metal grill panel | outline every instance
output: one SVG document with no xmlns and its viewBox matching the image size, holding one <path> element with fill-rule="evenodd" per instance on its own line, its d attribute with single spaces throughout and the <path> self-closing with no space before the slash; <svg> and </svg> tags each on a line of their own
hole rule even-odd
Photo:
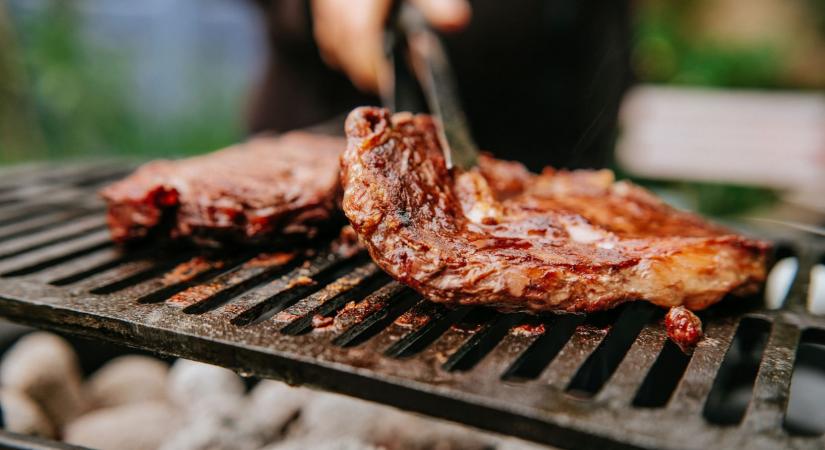
<svg viewBox="0 0 825 450">
<path fill-rule="evenodd" d="M 825 319 L 804 312 L 810 266 L 823 258 L 822 243 L 810 242 L 793 248 L 801 263 L 784 311 L 759 310 L 759 299 L 720 304 L 704 317 L 707 336 L 681 370 L 651 372 L 668 350 L 660 312 L 640 303 L 589 317 L 563 315 L 538 317 L 522 314 L 505 315 L 481 308 L 450 309 L 428 302 L 380 272 L 364 254 L 344 259 L 322 246 L 309 256 L 302 251 L 259 254 L 243 250 L 225 254 L 203 254 L 193 249 L 146 249 L 124 254 L 108 240 L 95 190 L 125 172 L 126 166 L 108 162 L 94 165 L 35 166 L 5 170 L 0 185 L 0 314 L 14 321 L 225 366 L 245 375 L 282 379 L 292 383 L 303 383 L 549 444 L 586 448 L 736 448 L 823 448 L 824 438 L 790 435 L 783 427 L 795 357 L 803 329 L 825 329 Z M 754 381 L 752 396 L 741 423 L 720 427 L 703 418 L 703 408 L 744 317 L 770 321 L 770 330 Z M 663 389 L 661 405 L 633 406 L 641 389 Z M 661 387 L 647 373 L 663 376 Z"/>
</svg>

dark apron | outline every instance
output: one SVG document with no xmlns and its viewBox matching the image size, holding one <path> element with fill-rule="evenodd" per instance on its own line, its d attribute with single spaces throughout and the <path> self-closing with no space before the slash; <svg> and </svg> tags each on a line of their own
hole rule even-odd
<svg viewBox="0 0 825 450">
<path fill-rule="evenodd" d="M 475 137 L 480 147 L 502 158 L 519 160 L 535 171 L 548 164 L 558 167 L 603 167 L 610 164 L 616 132 L 619 101 L 630 80 L 629 61 L 629 7 L 627 1 L 567 0 L 556 1 L 522 0 L 511 1 L 487 0 L 473 2 L 473 19 L 467 30 L 444 37 L 457 77 L 462 100 Z M 271 56 L 264 82 L 252 103 L 251 131 L 273 130 L 282 131 L 309 126 L 342 115 L 358 105 L 378 105 L 378 98 L 358 92 L 343 74 L 324 66 L 313 39 L 307 0 L 280 0 L 269 2 L 260 0 L 266 13 L 271 47 Z"/>
</svg>

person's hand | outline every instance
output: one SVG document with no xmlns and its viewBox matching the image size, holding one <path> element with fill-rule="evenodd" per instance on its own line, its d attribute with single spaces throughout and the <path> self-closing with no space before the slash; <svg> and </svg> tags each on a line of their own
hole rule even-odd
<svg viewBox="0 0 825 450">
<path fill-rule="evenodd" d="M 314 34 L 324 61 L 332 67 L 342 70 L 360 90 L 374 93 L 378 91 L 379 80 L 387 76 L 387 69 L 383 54 L 383 31 L 394 0 L 311 0 L 312 12 L 314 23 Z M 469 21 L 471 12 L 468 0 L 410 0 L 436 29 L 447 32 L 461 30 Z"/>
</svg>

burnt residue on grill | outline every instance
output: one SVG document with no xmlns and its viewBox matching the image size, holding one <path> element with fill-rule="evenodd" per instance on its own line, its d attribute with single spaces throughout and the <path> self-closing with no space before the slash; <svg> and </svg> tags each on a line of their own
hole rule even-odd
<svg viewBox="0 0 825 450">
<path fill-rule="evenodd" d="M 248 286 L 258 282 L 263 277 L 269 273 L 285 266 L 297 258 L 297 252 L 277 252 L 260 254 L 238 266 L 235 270 L 230 271 L 207 282 L 190 287 L 170 297 L 167 302 L 177 306 L 187 308 L 210 301 L 216 304 L 219 300 L 215 298 L 218 294 L 230 290 L 240 290 L 239 286 Z"/>
<path fill-rule="evenodd" d="M 219 260 L 211 260 L 205 257 L 197 256 L 190 260 L 176 266 L 170 271 L 166 273 L 162 276 L 162 282 L 165 286 L 189 281 L 204 271 L 214 269 L 220 269 L 225 265 L 225 261 Z"/>
<path fill-rule="evenodd" d="M 282 266 L 293 260 L 297 256 L 295 252 L 276 252 L 272 253 L 261 253 L 245 264 L 249 267 L 262 267 L 266 268 Z"/>
<path fill-rule="evenodd" d="M 595 448 L 822 448 L 822 428 L 802 420 L 815 417 L 798 409 L 808 399 L 790 386 L 801 386 L 819 370 L 825 319 L 804 312 L 809 267 L 823 259 L 825 244 L 801 240 L 790 245 L 800 266 L 781 310 L 762 309 L 762 298 L 716 305 L 702 314 L 706 336 L 689 355 L 668 341 L 661 311 L 648 312 L 641 305 L 593 315 L 561 314 L 534 315 L 504 314 L 480 307 L 448 307 L 430 302 L 395 282 L 377 268 L 346 230 L 335 240 L 318 240 L 309 248 L 281 250 L 204 251 L 191 248 L 147 247 L 125 253 L 113 245 L 95 218 L 101 207 L 93 191 L 94 173 L 53 169 L 55 175 L 41 174 L 36 177 L 51 192 L 61 192 L 61 186 L 73 185 L 72 202 L 44 204 L 39 196 L 24 196 L 0 207 L 0 236 L 13 235 L 0 243 L 0 314 L 11 320 L 177 356 L 218 364 L 252 375 L 307 384 L 557 446 Z"/>
<path fill-rule="evenodd" d="M 524 323 L 517 326 L 512 329 L 511 333 L 523 336 L 540 336 L 546 333 L 546 329 L 545 324 L 540 322 L 536 323 L 532 322 L 530 323 Z"/>
</svg>

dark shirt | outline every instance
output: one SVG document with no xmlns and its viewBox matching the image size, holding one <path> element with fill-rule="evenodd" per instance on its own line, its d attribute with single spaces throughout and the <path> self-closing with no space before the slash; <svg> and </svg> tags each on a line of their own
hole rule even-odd
<svg viewBox="0 0 825 450">
<path fill-rule="evenodd" d="M 619 101 L 630 80 L 629 61 L 629 6 L 627 0 L 559 0 L 555 1 L 527 0 L 510 1 L 487 0 L 472 2 L 473 16 L 468 28 L 458 33 L 443 36 L 455 72 L 462 101 L 474 135 L 480 147 L 502 158 L 519 160 L 535 171 L 549 164 L 558 167 L 604 167 L 610 163 L 616 132 Z M 282 131 L 309 126 L 344 114 L 356 106 L 380 104 L 376 97 L 359 92 L 342 73 L 329 68 L 322 62 L 313 35 L 307 0 L 278 0 L 273 2 L 260 1 L 268 17 L 271 57 L 264 83 L 254 99 L 251 118 L 251 131 L 271 130 Z"/>
</svg>

